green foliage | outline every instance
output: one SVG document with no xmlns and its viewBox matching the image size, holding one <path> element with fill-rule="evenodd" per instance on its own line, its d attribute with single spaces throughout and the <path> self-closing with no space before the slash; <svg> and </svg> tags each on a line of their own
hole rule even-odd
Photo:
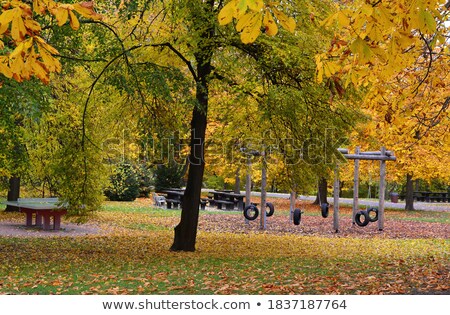
<svg viewBox="0 0 450 315">
<path fill-rule="evenodd" d="M 151 170 L 146 164 L 142 163 L 135 167 L 136 174 L 138 179 L 139 189 L 139 197 L 149 197 L 150 192 L 152 188 L 153 182 L 153 178 L 152 180 L 153 175 Z"/>
<path fill-rule="evenodd" d="M 215 189 L 223 189 L 225 186 L 225 182 L 223 177 L 215 175 L 210 175 L 212 176 L 207 177 L 205 183 L 206 188 Z"/>
<path fill-rule="evenodd" d="M 135 170 L 132 164 L 124 162 L 117 165 L 114 174 L 110 176 L 110 184 L 105 190 L 105 195 L 112 201 L 132 201 L 136 199 L 139 195 L 139 187 L 140 185 L 138 175 Z"/>
<path fill-rule="evenodd" d="M 185 173 L 185 169 L 184 165 L 181 165 L 173 161 L 172 161 L 167 164 L 163 165 L 158 165 L 154 172 L 155 190 L 158 191 L 165 188 L 180 188 L 183 183 L 183 178 Z"/>
</svg>

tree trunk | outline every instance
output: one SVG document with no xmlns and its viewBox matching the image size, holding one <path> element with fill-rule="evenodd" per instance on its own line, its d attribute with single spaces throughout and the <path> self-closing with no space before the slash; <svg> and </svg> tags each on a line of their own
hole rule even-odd
<svg viewBox="0 0 450 315">
<path fill-rule="evenodd" d="M 208 93 L 209 95 L 208 82 L 212 69 L 211 65 L 212 53 L 212 48 L 208 44 L 208 40 L 213 34 L 213 28 L 204 31 L 201 35 L 198 52 L 194 54 L 197 66 L 196 81 L 196 97 L 197 103 L 193 110 L 191 125 L 191 133 L 189 163 L 188 179 L 182 204 L 181 219 L 179 223 L 175 228 L 174 241 L 170 249 L 173 251 L 195 251 L 199 212 L 200 197 L 205 165 L 204 154 L 204 148 L 207 123 Z M 210 4 L 212 11 L 213 5 L 213 1 Z"/>
<path fill-rule="evenodd" d="M 235 174 L 235 180 L 234 193 L 239 194 L 240 192 L 240 167 L 238 167 Z"/>
<path fill-rule="evenodd" d="M 7 196 L 7 201 L 17 201 L 20 196 L 20 177 L 16 177 L 14 176 L 9 179 L 9 188 Z M 18 208 L 14 206 L 7 205 L 5 211 L 9 212 L 18 211 Z"/>
<path fill-rule="evenodd" d="M 405 210 L 414 210 L 414 206 L 413 189 L 413 179 L 412 181 L 413 175 L 411 174 L 407 174 L 406 182 L 406 186 L 405 205 Z"/>
<path fill-rule="evenodd" d="M 316 196 L 316 200 L 313 203 L 313 204 L 318 205 L 323 203 L 327 203 L 327 182 L 326 178 L 322 177 L 319 182 L 318 185 L 318 192 Z M 319 199 L 320 197 L 320 201 Z"/>
</svg>

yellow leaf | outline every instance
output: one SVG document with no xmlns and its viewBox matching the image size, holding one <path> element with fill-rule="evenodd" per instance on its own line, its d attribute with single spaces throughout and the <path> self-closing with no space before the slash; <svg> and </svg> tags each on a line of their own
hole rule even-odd
<svg viewBox="0 0 450 315">
<path fill-rule="evenodd" d="M 21 56 L 19 56 L 13 60 L 11 64 L 11 71 L 15 74 L 16 74 L 20 75 L 24 66 L 24 62 Z"/>
<path fill-rule="evenodd" d="M 231 22 L 235 13 L 236 9 L 236 5 L 235 1 L 231 1 L 221 9 L 218 16 L 219 24 L 221 25 L 225 25 Z"/>
<path fill-rule="evenodd" d="M 70 25 L 73 30 L 78 30 L 80 26 L 80 24 L 77 18 L 74 13 L 70 10 L 69 12 L 70 20 Z"/>
<path fill-rule="evenodd" d="M 250 0 L 252 1 L 247 1 L 247 4 L 250 9 L 254 11 L 260 11 L 264 6 L 264 2 L 261 0 Z"/>
<path fill-rule="evenodd" d="M 32 38 L 28 38 L 28 39 L 24 41 L 19 43 L 14 50 L 10 55 L 9 58 L 12 59 L 19 57 L 23 53 L 27 54 L 28 49 L 29 50 L 33 43 L 33 39 Z"/>
<path fill-rule="evenodd" d="M 43 5 L 42 1 L 38 0 L 33 0 L 33 10 L 38 14 L 44 14 L 46 10 L 44 5 Z"/>
<path fill-rule="evenodd" d="M 34 39 L 39 47 L 40 46 L 41 46 L 51 54 L 56 55 L 60 54 L 59 53 L 55 48 L 44 41 L 41 37 L 35 36 Z"/>
<path fill-rule="evenodd" d="M 11 35 L 13 39 L 17 41 L 21 41 L 23 40 L 25 36 L 27 31 L 22 18 L 21 15 L 15 15 L 12 21 L 11 31 Z"/>
<path fill-rule="evenodd" d="M 64 8 L 57 8 L 51 12 L 56 16 L 56 18 L 58 23 L 58 26 L 62 26 L 63 25 L 67 22 L 68 16 L 68 10 Z"/>
<path fill-rule="evenodd" d="M 238 18 L 238 22 L 236 26 L 236 30 L 239 32 L 241 32 L 250 22 L 252 18 L 255 14 L 254 12 L 249 12 Z"/>
<path fill-rule="evenodd" d="M 41 31 L 41 29 L 40 25 L 37 21 L 29 19 L 26 19 L 24 22 L 27 29 L 32 31 L 36 33 Z"/>
<path fill-rule="evenodd" d="M 49 82 L 49 75 L 45 68 L 45 67 L 41 62 L 37 61 L 32 64 L 33 72 L 40 80 L 46 84 L 50 83 Z"/>
<path fill-rule="evenodd" d="M 7 10 L 3 12 L 0 16 L 0 34 L 2 34 L 8 29 L 9 25 L 9 24 L 18 13 L 20 17 L 20 9 L 16 8 L 8 10 Z"/>
<path fill-rule="evenodd" d="M 343 27 L 346 27 L 350 25 L 350 20 L 349 18 L 344 12 L 340 11 L 337 14 L 337 20 L 339 24 Z"/>
<path fill-rule="evenodd" d="M 358 55 L 358 61 L 360 64 L 364 64 L 368 62 L 373 55 L 372 51 L 365 41 L 359 37 L 351 44 L 350 48 L 353 53 Z"/>
<path fill-rule="evenodd" d="M 278 28 L 274 20 L 270 11 L 266 9 L 263 21 L 263 24 L 265 28 L 265 33 L 270 36 L 274 36 L 277 34 L 278 30 Z"/>
<path fill-rule="evenodd" d="M 13 74 L 10 68 L 8 67 L 7 62 L 7 58 L 5 57 L 0 60 L 0 73 L 4 75 L 8 78 L 12 78 L 13 76 Z"/>
<path fill-rule="evenodd" d="M 93 1 L 86 1 L 88 2 L 83 2 L 74 4 L 73 6 L 74 10 L 78 12 L 81 15 L 87 18 L 90 18 L 94 20 L 101 20 L 102 16 L 94 11 L 94 8 Z"/>
<path fill-rule="evenodd" d="M 275 8 L 273 8 L 273 12 L 276 17 L 283 28 L 284 28 L 290 32 L 294 32 L 296 26 L 296 22 L 295 21 L 292 17 L 288 17 L 282 12 Z"/>
<path fill-rule="evenodd" d="M 255 13 L 248 24 L 244 29 L 241 34 L 241 40 L 244 44 L 253 43 L 259 35 L 261 31 L 262 19 L 262 14 L 260 11 L 259 13 Z"/>
</svg>

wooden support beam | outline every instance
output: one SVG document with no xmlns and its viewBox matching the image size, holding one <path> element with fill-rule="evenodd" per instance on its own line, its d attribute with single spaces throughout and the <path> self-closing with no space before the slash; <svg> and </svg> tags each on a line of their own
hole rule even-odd
<svg viewBox="0 0 450 315">
<path fill-rule="evenodd" d="M 379 197 L 378 218 L 378 228 L 381 232 L 384 228 L 384 212 L 385 200 L 386 180 L 385 181 L 386 173 L 386 162 L 385 160 L 381 160 L 380 165 L 380 176 L 379 193 Z M 382 147 L 381 150 L 382 154 L 386 153 L 385 152 L 385 147 Z"/>
<path fill-rule="evenodd" d="M 355 160 L 354 165 L 354 178 L 353 195 L 352 224 L 354 225 L 356 224 L 355 220 L 356 214 L 359 210 L 359 160 Z M 357 156 L 360 152 L 360 148 L 359 145 L 356 149 L 355 153 Z"/>
<path fill-rule="evenodd" d="M 391 151 L 385 151 L 385 155 L 384 153 L 383 155 L 381 151 L 367 151 L 365 152 L 361 152 L 358 154 L 367 155 L 378 155 L 393 156 L 393 152 Z"/>
<path fill-rule="evenodd" d="M 376 155 L 352 154 L 344 154 L 344 157 L 351 160 L 372 160 L 391 161 L 396 161 L 396 156 Z"/>
<path fill-rule="evenodd" d="M 295 209 L 296 197 L 296 192 L 293 188 L 290 193 L 290 222 L 293 222 L 293 214 Z"/>
<path fill-rule="evenodd" d="M 333 228 L 336 233 L 340 232 L 339 231 L 339 191 L 340 187 L 339 182 L 339 167 L 337 164 L 335 170 L 334 186 L 334 190 L 333 195 L 334 199 L 333 210 Z"/>
<path fill-rule="evenodd" d="M 267 165 L 265 155 L 265 151 L 261 152 L 262 162 L 262 169 L 261 190 L 261 195 L 260 216 L 260 229 L 265 230 L 266 230 L 266 224 L 267 220 L 266 215 L 266 195 L 267 175 Z"/>
<path fill-rule="evenodd" d="M 251 159 L 251 155 L 247 156 L 247 166 L 246 185 L 246 196 L 245 207 L 249 206 L 251 203 L 251 170 L 252 166 Z M 249 224 L 249 220 L 245 219 L 245 223 L 248 224 Z"/>
</svg>

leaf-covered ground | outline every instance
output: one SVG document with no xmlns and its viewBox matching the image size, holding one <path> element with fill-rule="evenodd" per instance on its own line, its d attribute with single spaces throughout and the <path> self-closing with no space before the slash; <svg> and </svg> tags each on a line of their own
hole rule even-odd
<svg viewBox="0 0 450 315">
<path fill-rule="evenodd" d="M 268 219 L 268 231 L 260 232 L 257 221 L 246 226 L 240 213 L 205 211 L 201 216 L 196 253 L 174 253 L 169 251 L 173 235 L 172 228 L 178 223 L 179 211 L 151 209 L 147 200 L 132 203 L 110 203 L 93 220 L 104 234 L 72 237 L 34 237 L 0 237 L 0 294 L 377 294 L 449 293 L 450 274 L 449 213 L 388 211 L 385 232 L 376 231 L 375 225 L 365 228 L 351 228 L 350 209 L 342 210 L 342 234 L 331 233 L 332 218 L 323 219 L 315 206 L 303 205 L 305 215 L 299 228 L 290 224 L 282 201 L 275 216 Z M 23 221 L 20 214 L 0 214 L 0 221 Z"/>
</svg>

